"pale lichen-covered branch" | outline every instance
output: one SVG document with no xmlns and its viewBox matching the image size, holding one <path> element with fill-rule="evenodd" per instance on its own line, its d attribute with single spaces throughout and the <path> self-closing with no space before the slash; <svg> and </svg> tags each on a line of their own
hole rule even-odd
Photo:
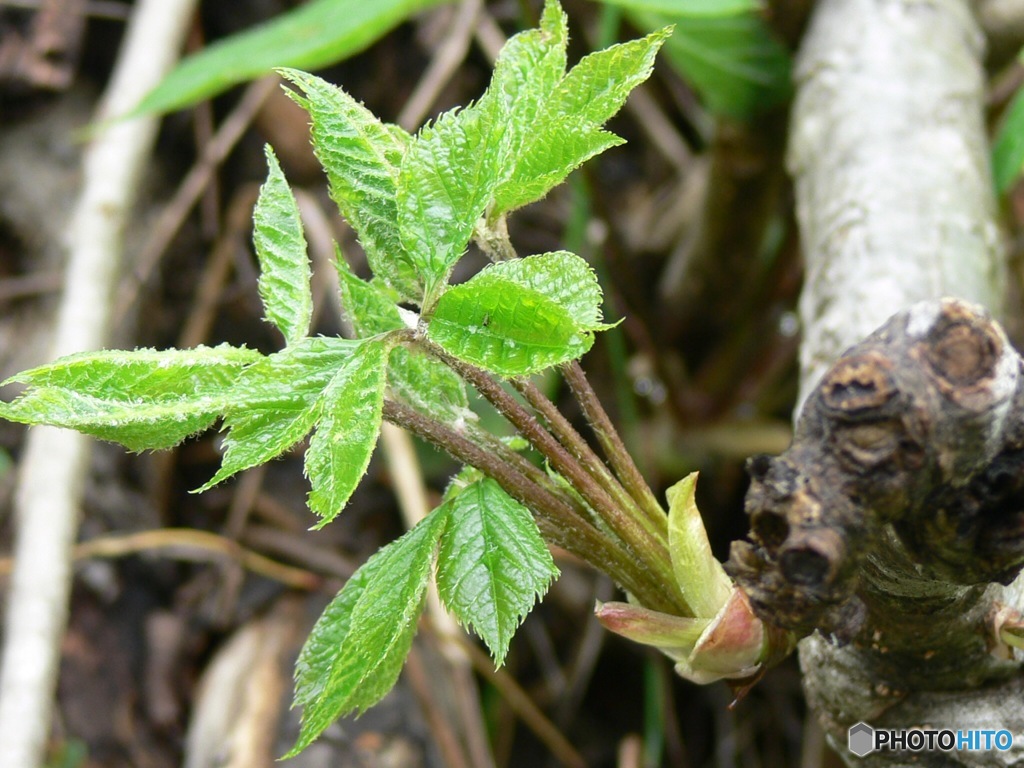
<svg viewBox="0 0 1024 768">
<path fill-rule="evenodd" d="M 967 0 L 824 0 L 818 5 L 800 54 L 790 148 L 807 276 L 800 308 L 803 327 L 801 405 L 807 402 L 793 446 L 782 457 L 751 462 L 755 481 L 747 503 L 754 529 L 750 543 L 738 546 L 730 564 L 762 618 L 810 634 L 799 646 L 806 691 L 834 746 L 845 753 L 847 728 L 861 719 L 879 727 L 1006 728 L 1024 745 L 1024 712 L 1005 703 L 1020 698 L 1019 663 L 992 626 L 996 612 L 1020 607 L 1018 584 L 1004 585 L 1020 571 L 1024 499 L 1017 485 L 1024 441 L 1013 421 L 1021 421 L 1020 359 L 981 308 L 1000 316 L 1005 278 L 983 120 L 983 41 Z M 1005 752 L 875 753 L 857 765 L 1009 765 L 1021 760 L 1020 747 Z M 946 295 L 971 302 L 937 302 Z M 901 311 L 881 332 L 860 343 Z"/>
<path fill-rule="evenodd" d="M 1005 281 L 983 121 L 982 39 L 965 0 L 825 0 L 818 7 L 804 41 L 797 67 L 797 95 L 792 118 L 789 163 L 796 182 L 798 212 L 807 276 L 800 308 L 804 329 L 801 401 L 844 349 L 868 335 L 894 313 L 919 300 L 953 295 L 984 305 L 998 317 Z"/>
</svg>

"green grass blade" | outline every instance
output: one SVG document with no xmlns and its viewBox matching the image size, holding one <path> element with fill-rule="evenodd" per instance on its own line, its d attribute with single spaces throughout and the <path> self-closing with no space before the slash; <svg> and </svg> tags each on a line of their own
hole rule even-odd
<svg viewBox="0 0 1024 768">
<path fill-rule="evenodd" d="M 995 184 L 999 193 L 1006 193 L 1024 170 L 1024 88 L 1019 88 L 1007 109 L 1002 124 L 997 132 L 992 151 L 992 165 Z"/>
<path fill-rule="evenodd" d="M 152 91 L 146 96 L 132 114 L 163 113 L 182 108 L 221 92 L 232 86 L 266 74 L 278 67 L 318 69 L 360 52 L 414 13 L 448 0 L 313 0 L 263 24 L 215 43 L 202 51 L 186 58 Z"/>
<path fill-rule="evenodd" d="M 784 46 L 773 35 L 763 20 L 757 14 L 745 14 L 723 17 L 685 18 L 638 11 L 628 11 L 629 18 L 641 28 L 652 29 L 677 21 L 676 31 L 665 45 L 665 54 L 673 66 L 698 92 L 706 106 L 715 114 L 746 121 L 786 101 L 791 94 L 791 59 Z"/>
<path fill-rule="evenodd" d="M 764 0 L 600 0 L 603 4 L 635 10 L 661 13 L 680 18 L 691 17 L 726 17 L 744 13 L 756 13 L 764 10 Z"/>
</svg>

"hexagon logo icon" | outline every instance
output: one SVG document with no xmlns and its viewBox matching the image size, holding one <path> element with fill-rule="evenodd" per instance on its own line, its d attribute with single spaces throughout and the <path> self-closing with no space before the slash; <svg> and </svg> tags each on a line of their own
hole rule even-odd
<svg viewBox="0 0 1024 768">
<path fill-rule="evenodd" d="M 850 752 L 859 757 L 863 757 L 874 751 L 874 729 L 861 721 L 848 729 L 848 748 Z"/>
</svg>

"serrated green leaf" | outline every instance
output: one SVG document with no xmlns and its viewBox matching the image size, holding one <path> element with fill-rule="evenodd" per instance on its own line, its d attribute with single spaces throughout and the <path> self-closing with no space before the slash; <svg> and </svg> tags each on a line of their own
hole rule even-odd
<svg viewBox="0 0 1024 768">
<path fill-rule="evenodd" d="M 373 272 L 399 293 L 402 299 L 417 302 L 422 298 L 422 286 L 413 261 L 403 247 L 399 234 L 396 195 L 399 170 L 411 137 L 399 127 L 384 124 L 362 105 L 342 90 L 317 77 L 294 70 L 281 70 L 281 74 L 301 89 L 306 97 L 291 92 L 292 98 L 311 115 L 314 150 L 328 177 L 331 196 L 358 236 Z"/>
<path fill-rule="evenodd" d="M 453 499 L 464 490 L 470 487 L 474 484 L 484 479 L 485 475 L 478 469 L 472 466 L 464 465 L 450 480 L 443 493 L 440 506 Z"/>
<path fill-rule="evenodd" d="M 545 95 L 536 114 L 520 115 L 514 112 L 508 118 L 511 125 L 525 124 L 527 128 L 520 145 L 512 147 L 513 163 L 496 191 L 491 217 L 513 210 L 542 197 L 585 161 L 623 141 L 600 127 L 621 108 L 630 91 L 650 76 L 655 56 L 672 30 L 663 29 L 644 38 L 613 46 L 585 57 Z"/>
<path fill-rule="evenodd" d="M 346 339 L 314 337 L 305 339 L 252 365 L 241 374 L 231 391 L 229 401 L 225 407 L 224 428 L 229 432 L 224 442 L 225 452 L 221 467 L 211 480 L 195 491 L 205 491 L 240 471 L 272 460 L 302 440 L 310 431 L 322 414 L 322 394 L 342 366 L 356 354 L 359 343 Z"/>
<path fill-rule="evenodd" d="M 339 655 L 351 628 L 352 613 L 358 601 L 374 578 L 381 578 L 381 555 L 385 554 L 388 546 L 384 546 L 352 574 L 321 614 L 305 642 L 296 662 L 294 675 L 295 685 L 293 705 L 304 707 L 321 699 L 327 690 L 330 670 Z"/>
<path fill-rule="evenodd" d="M 0 417 L 27 424 L 45 424 L 69 428 L 103 439 L 120 443 L 134 451 L 167 448 L 210 426 L 230 401 L 230 392 L 242 370 L 264 357 L 254 350 L 221 345 L 213 348 L 201 346 L 193 349 L 160 351 L 149 349 L 79 353 L 16 375 L 3 384 L 18 382 L 29 385 L 27 391 L 11 403 L 0 403 Z"/>
<path fill-rule="evenodd" d="M 283 335 L 287 344 L 294 344 L 308 335 L 312 313 L 311 276 L 306 242 L 297 204 L 272 148 L 268 144 L 265 148 L 268 165 L 268 177 L 260 191 L 253 215 L 253 240 L 260 267 L 258 286 L 267 318 Z"/>
<path fill-rule="evenodd" d="M 464 252 L 478 220 L 491 200 L 498 182 L 503 160 L 501 145 L 506 124 L 500 99 L 489 93 L 473 106 L 441 115 L 435 123 L 424 127 L 414 139 L 405 155 L 399 175 L 397 192 L 399 229 L 403 246 L 414 262 L 425 284 L 425 310 L 437 296 L 447 279 L 451 269 Z"/>
<path fill-rule="evenodd" d="M 608 328 L 601 321 L 602 291 L 594 271 L 584 259 L 567 251 L 556 251 L 497 263 L 487 269 L 484 274 L 491 278 L 500 277 L 537 291 L 564 308 L 576 322 L 578 329 L 599 330 Z"/>
<path fill-rule="evenodd" d="M 723 17 L 746 13 L 756 13 L 764 10 L 764 0 L 599 0 L 603 4 L 636 10 L 661 13 L 674 17 Z"/>
<path fill-rule="evenodd" d="M 732 595 L 732 583 L 722 566 L 712 553 L 705 528 L 695 501 L 695 489 L 698 473 L 692 473 L 667 490 L 669 505 L 669 550 L 676 581 L 685 601 L 697 618 L 714 618 Z"/>
<path fill-rule="evenodd" d="M 310 509 L 322 518 L 316 527 L 323 527 L 340 513 L 367 469 L 380 432 L 388 358 L 393 344 L 385 338 L 366 340 L 358 344 L 353 354 L 340 367 L 323 394 L 322 413 L 305 458 L 305 471 L 312 485 L 308 501 Z"/>
<path fill-rule="evenodd" d="M 461 419 L 474 418 L 474 414 L 470 411 L 464 382 L 445 365 L 416 350 L 399 347 L 393 350 L 388 365 L 388 385 L 396 399 L 446 423 L 454 423 Z M 340 256 L 338 260 L 339 283 L 343 306 L 357 336 L 366 337 L 401 328 L 404 324 L 395 302 L 396 298 L 388 289 L 374 282 L 367 282 L 354 275 Z"/>
<path fill-rule="evenodd" d="M 494 273 L 495 267 L 489 267 L 467 282 L 453 287 L 443 294 L 428 327 L 428 337 L 455 357 L 503 376 L 527 375 L 583 355 L 593 343 L 593 334 L 581 328 L 566 309 L 536 290 Z"/>
<path fill-rule="evenodd" d="M 763 20 L 757 14 L 682 19 L 668 15 L 630 11 L 628 15 L 637 26 L 648 29 L 658 28 L 668 23 L 679 22 L 675 33 L 665 44 L 665 54 L 677 71 L 693 86 L 709 109 L 714 113 L 739 120 L 749 120 L 768 109 L 784 102 L 791 94 L 791 59 L 785 48 L 773 35 Z"/>
<path fill-rule="evenodd" d="M 540 140 L 529 145 L 520 156 L 510 177 L 502 183 L 496 191 L 493 209 L 496 213 L 507 213 L 542 198 L 551 190 L 563 182 L 571 172 L 587 161 L 611 148 L 624 144 L 625 140 L 610 132 L 585 125 L 579 125 L 570 117 L 562 117 L 543 124 L 543 128 L 538 127 L 534 134 Z"/>
<path fill-rule="evenodd" d="M 567 16 L 555 0 L 546 0 L 539 28 L 521 32 L 512 37 L 501 50 L 495 64 L 489 90 L 500 95 L 508 113 L 517 115 L 518 130 L 525 132 L 529 129 L 531 117 L 537 117 L 544 107 L 546 98 L 552 93 L 564 76 L 567 62 L 568 22 Z"/>
<path fill-rule="evenodd" d="M 401 328 L 404 324 L 397 305 L 399 297 L 390 287 L 377 281 L 368 282 L 355 275 L 339 251 L 336 255 L 335 265 L 339 278 L 339 290 L 342 307 L 355 335 L 361 339 Z"/>
<path fill-rule="evenodd" d="M 489 91 L 499 98 L 505 115 L 506 131 L 503 137 L 503 154 L 510 158 L 518 157 L 534 131 L 552 95 L 565 73 L 567 57 L 568 19 L 556 0 L 547 0 L 539 28 L 525 31 L 513 36 L 502 49 L 495 63 Z"/>
<path fill-rule="evenodd" d="M 152 91 L 142 101 L 132 114 L 161 113 L 179 109 L 216 94 L 234 85 L 266 74 L 276 67 L 295 67 L 315 70 L 339 61 L 364 49 L 414 13 L 447 0 L 312 0 L 263 24 L 212 44 L 202 51 L 186 58 Z"/>
<path fill-rule="evenodd" d="M 449 368 L 435 359 L 415 349 L 397 348 L 393 351 L 388 370 L 388 384 L 395 398 L 421 412 L 445 423 L 456 427 L 461 423 L 476 420 L 476 414 L 470 410 L 465 383 Z"/>
<path fill-rule="evenodd" d="M 438 511 L 447 514 L 447 524 L 440 542 L 436 577 L 440 596 L 446 606 L 463 624 L 471 627 L 484 640 L 498 665 L 503 663 L 512 636 L 524 618 L 558 575 L 558 571 L 529 510 L 508 496 L 493 479 L 481 478 L 453 494 Z"/>
<path fill-rule="evenodd" d="M 296 670 L 296 702 L 303 706 L 301 732 L 296 744 L 285 757 L 297 755 L 338 717 L 351 711 L 362 712 L 378 701 L 394 686 L 411 645 L 438 541 L 446 524 L 446 516 L 433 513 L 400 538 L 377 552 L 354 574 L 317 622 L 298 659 Z"/>
<path fill-rule="evenodd" d="M 1020 88 L 1016 93 L 1006 110 L 1005 116 L 995 138 L 992 151 L 992 163 L 994 180 L 998 193 L 1005 194 L 1020 176 L 1024 166 L 1024 88 Z"/>
<path fill-rule="evenodd" d="M 442 297 L 428 328 L 428 336 L 456 356 L 504 375 L 523 375 L 582 355 L 592 343 L 591 331 L 608 328 L 601 324 L 601 289 L 593 272 L 584 260 L 568 252 L 561 251 L 497 263 L 486 268 L 466 284 L 452 288 Z"/>
<path fill-rule="evenodd" d="M 655 58 L 662 45 L 672 36 L 672 27 L 665 27 L 642 38 L 614 45 L 606 49 L 589 54 L 570 70 L 560 84 L 552 102 L 552 108 L 559 117 L 575 115 L 580 123 L 600 126 L 621 109 L 631 91 L 650 77 Z"/>
</svg>

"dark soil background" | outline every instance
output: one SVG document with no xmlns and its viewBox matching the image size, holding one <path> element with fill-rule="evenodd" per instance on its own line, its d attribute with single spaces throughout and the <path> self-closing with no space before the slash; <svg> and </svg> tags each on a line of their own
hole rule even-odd
<svg viewBox="0 0 1024 768">
<path fill-rule="evenodd" d="M 321 532 L 312 532 L 299 451 L 198 496 L 189 494 L 217 469 L 219 436 L 211 431 L 168 453 L 134 456 L 113 445 L 96 445 L 79 538 L 113 542 L 102 554 L 79 559 L 59 683 L 51 766 L 264 766 L 288 749 L 297 732 L 297 711 L 289 710 L 293 659 L 318 613 L 358 564 L 403 529 L 388 468 L 379 454 L 345 514 Z M 509 222 L 513 240 L 521 254 L 569 247 L 588 257 L 603 278 L 611 319 L 625 318 L 582 362 L 658 492 L 693 470 L 702 471 L 698 499 L 718 554 L 725 559 L 729 541 L 744 535 L 745 456 L 785 448 L 795 394 L 798 323 L 794 310 L 802 276 L 790 191 L 783 169 L 785 107 L 750 124 L 712 123 L 687 85 L 662 60 L 653 78 L 610 127 L 628 140 Z M 833 764 L 816 728 L 807 724 L 794 660 L 772 671 L 736 706 L 723 683 L 701 688 L 677 679 L 668 660 L 602 632 L 592 617 L 593 602 L 616 594 L 606 579 L 556 552 L 563 576 L 521 629 L 499 674 L 477 650 L 470 670 L 426 622 L 398 688 L 362 719 L 342 721 L 289 766 L 410 766 L 479 765 L 480 743 L 488 743 L 496 766 L 556 766 L 576 759 L 536 734 L 537 721 L 508 692 L 515 683 L 588 766 L 816 766 Z M 166 118 L 128 243 L 113 346 L 182 346 L 229 341 L 273 352 L 279 341 L 262 319 L 248 225 L 256 188 L 265 174 L 263 142 L 273 142 L 290 180 L 323 215 L 320 236 L 338 241 L 359 272 L 366 268 L 351 232 L 338 218 L 309 147 L 305 116 L 275 86 L 166 247 L 154 242 L 156 225 L 218 127 L 239 105 L 244 88 Z M 115 56 L 130 3 L 69 3 L 86 14 L 79 55 L 66 54 L 66 82 L 42 82 L 40 73 L 0 71 L 0 378 L 43 361 L 60 273 L 60 236 L 75 189 L 79 150 L 73 132 L 88 122 Z M 402 25 L 364 53 L 319 74 L 347 89 L 385 120 L 396 121 L 451 27 L 457 6 L 441 6 Z M 204 1 L 189 36 L 192 49 L 288 10 L 285 0 Z M 491 62 L 475 41 L 425 117 L 476 98 L 488 82 Z M 9 551 L 11 494 L 24 428 L 0 422 L 0 556 Z M 593 48 L 600 25 L 601 5 L 564 0 L 572 25 L 571 62 Z M 540 2 L 503 0 L 486 4 L 485 20 L 507 36 L 537 21 Z M 13 40 L 31 36 L 35 11 L 0 2 L 0 68 Z M 426 447 L 419 452 L 431 492 L 439 492 L 456 466 Z M 790 44 L 799 38 L 805 3 L 783 3 L 773 22 Z M 319 279 L 317 333 L 339 332 L 326 281 Z M 242 567 L 239 547 L 288 569 Z M 216 546 L 189 531 L 216 534 Z M 623 25 L 620 40 L 637 34 Z"/>
</svg>

